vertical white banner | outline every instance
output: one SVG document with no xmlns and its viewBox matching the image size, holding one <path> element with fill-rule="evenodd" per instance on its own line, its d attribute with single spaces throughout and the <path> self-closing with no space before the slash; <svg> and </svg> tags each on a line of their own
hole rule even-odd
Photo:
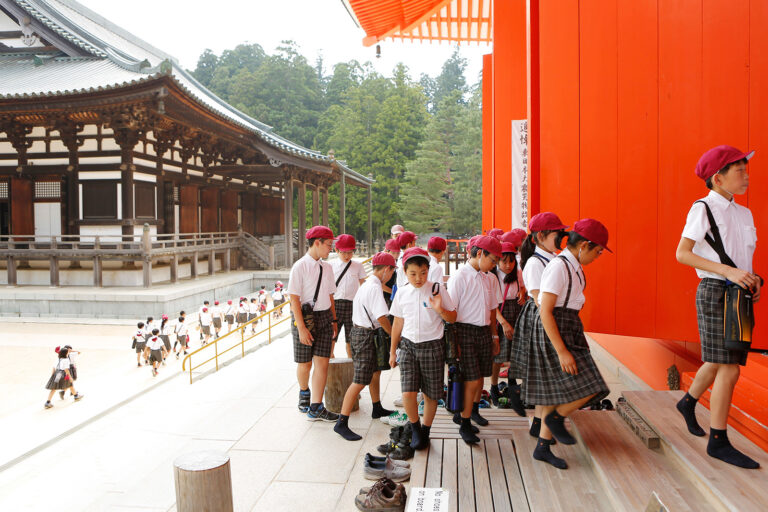
<svg viewBox="0 0 768 512">
<path fill-rule="evenodd" d="M 527 229 L 528 203 L 528 151 L 527 147 L 528 129 L 527 120 L 512 120 L 512 132 L 511 157 L 512 161 L 511 170 L 512 174 L 511 178 L 512 194 L 511 192 L 512 229 L 518 228 Z"/>
</svg>

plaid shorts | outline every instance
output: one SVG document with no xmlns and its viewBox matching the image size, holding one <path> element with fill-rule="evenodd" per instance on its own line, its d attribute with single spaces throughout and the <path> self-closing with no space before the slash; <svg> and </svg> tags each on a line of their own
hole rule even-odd
<svg viewBox="0 0 768 512">
<path fill-rule="evenodd" d="M 497 327 L 497 331 L 499 336 L 500 348 L 499 354 L 493 358 L 493 362 L 498 364 L 512 361 L 512 354 L 513 340 L 508 340 L 504 334 L 503 330 L 500 324 Z M 505 320 L 515 327 L 518 316 L 522 309 L 522 305 L 518 304 L 517 299 L 510 299 L 505 301 L 501 313 Z"/>
<path fill-rule="evenodd" d="M 402 338 L 400 344 L 400 368 L 401 388 L 402 392 L 416 392 L 420 390 L 427 396 L 435 401 L 443 398 L 444 388 L 445 350 L 444 339 L 440 339 L 417 343 L 412 342 L 406 338 Z"/>
<path fill-rule="evenodd" d="M 336 315 L 338 322 L 337 338 L 340 336 L 342 327 L 345 327 L 345 338 L 347 343 L 350 343 L 351 335 L 351 331 L 353 327 L 352 317 L 353 307 L 353 302 L 349 300 L 342 300 L 334 300 Z"/>
<path fill-rule="evenodd" d="M 610 391 L 602 377 L 591 355 L 578 311 L 564 308 L 555 308 L 553 314 L 560 333 L 567 348 L 574 357 L 578 372 L 575 376 L 562 371 L 557 353 L 545 332 L 541 321 L 538 317 L 526 355 L 527 359 L 523 374 L 519 375 L 522 379 L 522 395 L 524 400 L 530 404 L 541 405 L 558 405 L 572 402 L 590 395 L 596 395 L 584 406 L 599 402 L 608 395 Z"/>
<path fill-rule="evenodd" d="M 729 350 L 725 348 L 724 331 L 725 297 L 726 283 L 722 280 L 711 278 L 703 278 L 697 288 L 696 301 L 697 320 L 701 343 L 701 356 L 703 362 L 723 364 L 733 364 L 746 365 L 748 352 Z"/>
<path fill-rule="evenodd" d="M 492 364 L 493 360 L 492 351 L 492 341 L 489 326 L 478 326 L 462 323 L 455 323 L 457 340 L 459 345 L 459 363 L 462 374 L 465 381 L 473 381 L 485 377 L 490 377 L 492 373 Z"/>
<path fill-rule="evenodd" d="M 312 361 L 313 356 L 329 358 L 331 357 L 333 345 L 333 336 L 332 315 L 330 309 L 322 311 L 313 311 L 314 328 L 311 332 L 314 338 L 312 345 L 304 345 L 300 341 L 298 329 L 292 316 L 291 325 L 291 329 L 293 337 L 294 359 L 295 363 L 304 363 Z"/>
<path fill-rule="evenodd" d="M 369 385 L 376 370 L 376 364 L 377 360 L 375 346 L 375 331 L 354 326 L 351 328 L 349 337 L 354 369 L 354 374 L 353 383 L 364 385 Z"/>
</svg>

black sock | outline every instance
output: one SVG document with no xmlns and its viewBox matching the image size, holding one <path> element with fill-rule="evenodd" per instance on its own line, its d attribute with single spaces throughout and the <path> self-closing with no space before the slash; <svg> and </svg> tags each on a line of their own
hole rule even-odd
<svg viewBox="0 0 768 512">
<path fill-rule="evenodd" d="M 499 389 L 498 385 L 491 384 L 490 391 L 492 397 L 494 394 L 498 395 L 499 393 Z"/>
<path fill-rule="evenodd" d="M 310 410 L 312 411 L 316 411 L 321 408 L 322 404 L 323 403 L 311 403 L 310 406 Z"/>
<path fill-rule="evenodd" d="M 559 469 L 567 469 L 567 464 L 565 460 L 556 456 L 551 452 L 549 440 L 539 438 L 535 449 L 533 453 L 533 458 L 537 460 L 546 462 Z"/>
<path fill-rule="evenodd" d="M 731 444 L 727 436 L 727 431 L 711 428 L 707 451 L 708 455 L 738 467 L 749 469 L 756 469 L 760 467 L 759 463 L 734 448 Z"/>
<path fill-rule="evenodd" d="M 533 417 L 532 423 L 529 432 L 530 435 L 535 438 L 539 438 L 540 431 L 541 425 L 541 419 L 536 417 Z"/>
<path fill-rule="evenodd" d="M 691 434 L 701 437 L 705 436 L 705 432 L 698 423 L 695 414 L 695 409 L 698 399 L 694 398 L 688 393 L 686 393 L 677 404 L 676 407 L 683 416 L 685 420 L 688 429 Z"/>
<path fill-rule="evenodd" d="M 479 413 L 479 402 L 475 402 L 472 409 L 471 418 L 474 422 L 481 426 L 488 426 L 488 420 L 482 417 Z"/>
<path fill-rule="evenodd" d="M 576 441 L 567 430 L 564 424 L 565 418 L 555 411 L 547 415 L 543 420 L 556 439 L 564 444 L 571 445 L 576 443 Z"/>
<path fill-rule="evenodd" d="M 411 438 L 410 447 L 414 449 L 420 449 L 422 444 L 422 436 L 421 438 L 422 431 L 420 421 L 417 420 L 416 422 L 411 422 Z"/>
<path fill-rule="evenodd" d="M 465 420 L 461 417 L 460 413 L 455 413 L 453 417 L 453 422 L 458 425 L 463 425 L 463 420 Z M 470 429 L 471 429 L 473 433 L 479 433 L 479 429 L 475 426 L 470 424 Z M 471 418 L 466 419 L 469 421 Z"/>
<path fill-rule="evenodd" d="M 459 430 L 459 434 L 466 443 L 471 444 L 478 443 L 480 440 L 473 431 L 475 427 L 471 425 L 470 418 L 461 418 L 461 426 Z"/>
<path fill-rule="evenodd" d="M 336 425 L 334 427 L 334 431 L 341 435 L 345 439 L 349 441 L 356 441 L 362 439 L 362 437 L 351 430 L 348 426 L 348 422 L 349 416 L 339 415 Z"/>
<path fill-rule="evenodd" d="M 372 418 L 376 419 L 377 418 L 389 416 L 393 411 L 383 408 L 380 401 L 376 402 L 373 402 Z"/>
<path fill-rule="evenodd" d="M 431 426 L 422 425 L 421 429 L 422 433 L 422 437 L 424 437 L 428 442 L 429 438 L 431 429 Z"/>
</svg>

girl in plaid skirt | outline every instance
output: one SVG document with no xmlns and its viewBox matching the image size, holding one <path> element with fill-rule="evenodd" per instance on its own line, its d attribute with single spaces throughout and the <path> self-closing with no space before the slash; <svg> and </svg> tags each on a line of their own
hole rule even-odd
<svg viewBox="0 0 768 512">
<path fill-rule="evenodd" d="M 598 402 L 609 394 L 609 390 L 592 358 L 579 316 L 585 300 L 586 277 L 582 267 L 596 260 L 607 247 L 608 231 L 600 222 L 593 219 L 583 219 L 575 223 L 573 230 L 569 232 L 567 248 L 547 266 L 541 279 L 539 317 L 534 330 L 523 383 L 523 395 L 527 401 L 542 406 L 543 420 L 537 446 L 533 454 L 534 459 L 546 462 L 560 469 L 568 468 L 566 461 L 552 454 L 550 447 L 552 436 L 564 444 L 575 444 L 575 440 L 565 428 L 564 421 L 572 412 L 593 402 Z"/>
<path fill-rule="evenodd" d="M 562 223 L 557 215 L 551 212 L 542 212 L 532 217 L 529 223 L 529 229 L 530 233 L 523 242 L 520 249 L 520 265 L 523 271 L 523 281 L 527 289 L 528 298 L 520 311 L 514 328 L 510 370 L 516 377 L 524 379 L 528 348 L 531 344 L 536 323 L 538 319 L 539 291 L 541 279 L 545 268 L 551 260 L 557 256 L 556 252 L 560 246 L 560 240 L 568 227 Z M 533 438 L 538 438 L 540 433 L 542 410 L 541 405 L 536 404 L 529 433 Z"/>
</svg>

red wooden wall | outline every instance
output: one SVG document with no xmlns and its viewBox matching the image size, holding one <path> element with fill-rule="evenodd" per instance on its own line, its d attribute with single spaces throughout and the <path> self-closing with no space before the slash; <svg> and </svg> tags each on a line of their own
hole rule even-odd
<svg viewBox="0 0 768 512">
<path fill-rule="evenodd" d="M 194 185 L 181 185 L 180 190 L 179 227 L 179 233 L 198 233 L 198 186 Z"/>
<path fill-rule="evenodd" d="M 34 230 L 33 181 L 29 179 L 12 177 L 10 181 L 11 223 L 10 230 L 11 234 L 18 235 L 34 235 Z"/>
<path fill-rule="evenodd" d="M 233 232 L 237 230 L 237 192 L 232 190 L 226 190 L 221 192 L 221 230 L 225 232 Z"/>
<path fill-rule="evenodd" d="M 201 198 L 201 232 L 219 232 L 218 220 L 219 200 L 219 189 L 214 187 L 202 189 L 200 194 Z"/>
</svg>

